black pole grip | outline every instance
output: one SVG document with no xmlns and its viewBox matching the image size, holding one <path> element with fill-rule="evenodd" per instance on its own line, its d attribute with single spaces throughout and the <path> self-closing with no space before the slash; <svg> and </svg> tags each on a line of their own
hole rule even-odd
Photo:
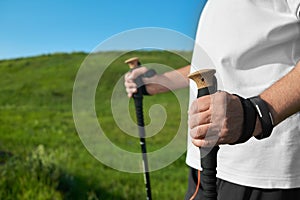
<svg viewBox="0 0 300 200">
<path fill-rule="evenodd" d="M 219 149 L 219 146 L 214 146 L 213 148 L 207 147 L 199 147 L 202 156 L 203 155 L 207 155 L 203 157 L 201 156 L 201 164 L 202 168 L 201 175 L 201 182 L 200 182 L 203 189 L 203 193 L 204 199 L 202 200 L 217 200 L 217 184 L 216 186 L 217 180 L 216 176 L 217 172 L 216 170 L 217 164 L 217 153 Z M 210 88 L 206 87 L 204 88 L 198 89 L 198 93 L 197 98 L 214 93 L 215 92 L 215 87 Z"/>
</svg>

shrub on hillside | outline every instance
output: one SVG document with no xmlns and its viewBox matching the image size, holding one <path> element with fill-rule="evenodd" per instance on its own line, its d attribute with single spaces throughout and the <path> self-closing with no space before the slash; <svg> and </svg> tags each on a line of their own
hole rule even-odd
<svg viewBox="0 0 300 200">
<path fill-rule="evenodd" d="M 55 163 L 54 154 L 49 154 L 45 152 L 44 146 L 40 145 L 34 151 L 24 158 L 16 156 L 12 156 L 11 158 L 7 159 L 5 163 L 0 166 L 0 199 L 13 200 L 20 199 L 24 200 L 41 199 L 45 200 L 48 199 L 63 199 L 63 193 L 67 193 L 68 188 L 71 187 L 72 181 L 72 177 L 62 171 Z"/>
</svg>

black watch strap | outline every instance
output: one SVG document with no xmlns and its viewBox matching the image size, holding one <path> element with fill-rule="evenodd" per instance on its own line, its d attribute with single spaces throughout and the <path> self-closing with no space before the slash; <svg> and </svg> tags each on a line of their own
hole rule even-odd
<svg viewBox="0 0 300 200">
<path fill-rule="evenodd" d="M 258 96 L 254 96 L 256 97 L 249 98 L 250 101 L 253 105 L 257 113 L 257 117 L 258 116 L 261 123 L 262 131 L 260 135 L 256 136 L 257 139 L 263 139 L 268 137 L 271 135 L 274 125 L 273 118 L 268 106 L 268 104 L 262 99 Z"/>
</svg>

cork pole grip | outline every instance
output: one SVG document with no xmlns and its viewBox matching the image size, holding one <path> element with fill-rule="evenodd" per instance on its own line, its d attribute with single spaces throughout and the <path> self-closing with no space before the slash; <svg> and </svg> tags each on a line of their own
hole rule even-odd
<svg viewBox="0 0 300 200">
<path fill-rule="evenodd" d="M 217 70 L 211 69 L 203 69 L 205 70 L 200 70 L 195 72 L 188 75 L 188 78 L 192 79 L 197 85 L 197 88 L 200 89 L 208 87 L 210 87 L 214 86 L 215 82 L 214 81 L 215 78 L 214 75 L 216 71 Z"/>
<path fill-rule="evenodd" d="M 139 67 L 139 62 L 140 64 L 139 59 L 138 57 L 133 57 L 131 58 L 126 60 L 125 63 L 128 64 L 129 68 L 132 70 L 138 67 Z"/>
</svg>

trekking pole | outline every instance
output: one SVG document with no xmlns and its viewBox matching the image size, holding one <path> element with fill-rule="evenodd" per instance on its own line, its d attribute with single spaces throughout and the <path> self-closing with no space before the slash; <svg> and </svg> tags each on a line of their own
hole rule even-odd
<svg viewBox="0 0 300 200">
<path fill-rule="evenodd" d="M 201 165 L 202 167 L 200 184 L 202 185 L 203 191 L 204 200 L 217 200 L 217 188 L 216 184 L 217 180 L 216 176 L 217 170 L 216 172 L 217 162 L 217 153 L 219 149 L 219 146 L 215 146 L 211 148 L 209 147 L 200 147 L 201 161 Z M 216 79 L 214 75 L 216 71 L 212 69 L 204 69 L 206 70 L 201 70 L 188 75 L 189 78 L 196 82 L 198 90 L 197 98 L 207 95 L 212 94 L 216 92 Z"/>
<path fill-rule="evenodd" d="M 148 200 L 152 200 L 151 190 L 150 179 L 148 164 L 145 135 L 144 121 L 143 110 L 143 93 L 141 89 L 142 83 L 142 76 L 140 76 L 135 79 L 136 84 L 137 84 L 138 89 L 137 87 L 137 92 L 133 94 L 133 97 L 135 105 L 136 115 L 138 128 L 139 132 L 140 142 L 142 154 L 144 173 L 144 178 L 146 193 L 147 194 L 146 199 Z M 136 68 L 140 67 L 141 63 L 137 57 L 135 57 L 125 61 L 125 63 L 129 65 L 131 71 L 135 70 Z"/>
</svg>

